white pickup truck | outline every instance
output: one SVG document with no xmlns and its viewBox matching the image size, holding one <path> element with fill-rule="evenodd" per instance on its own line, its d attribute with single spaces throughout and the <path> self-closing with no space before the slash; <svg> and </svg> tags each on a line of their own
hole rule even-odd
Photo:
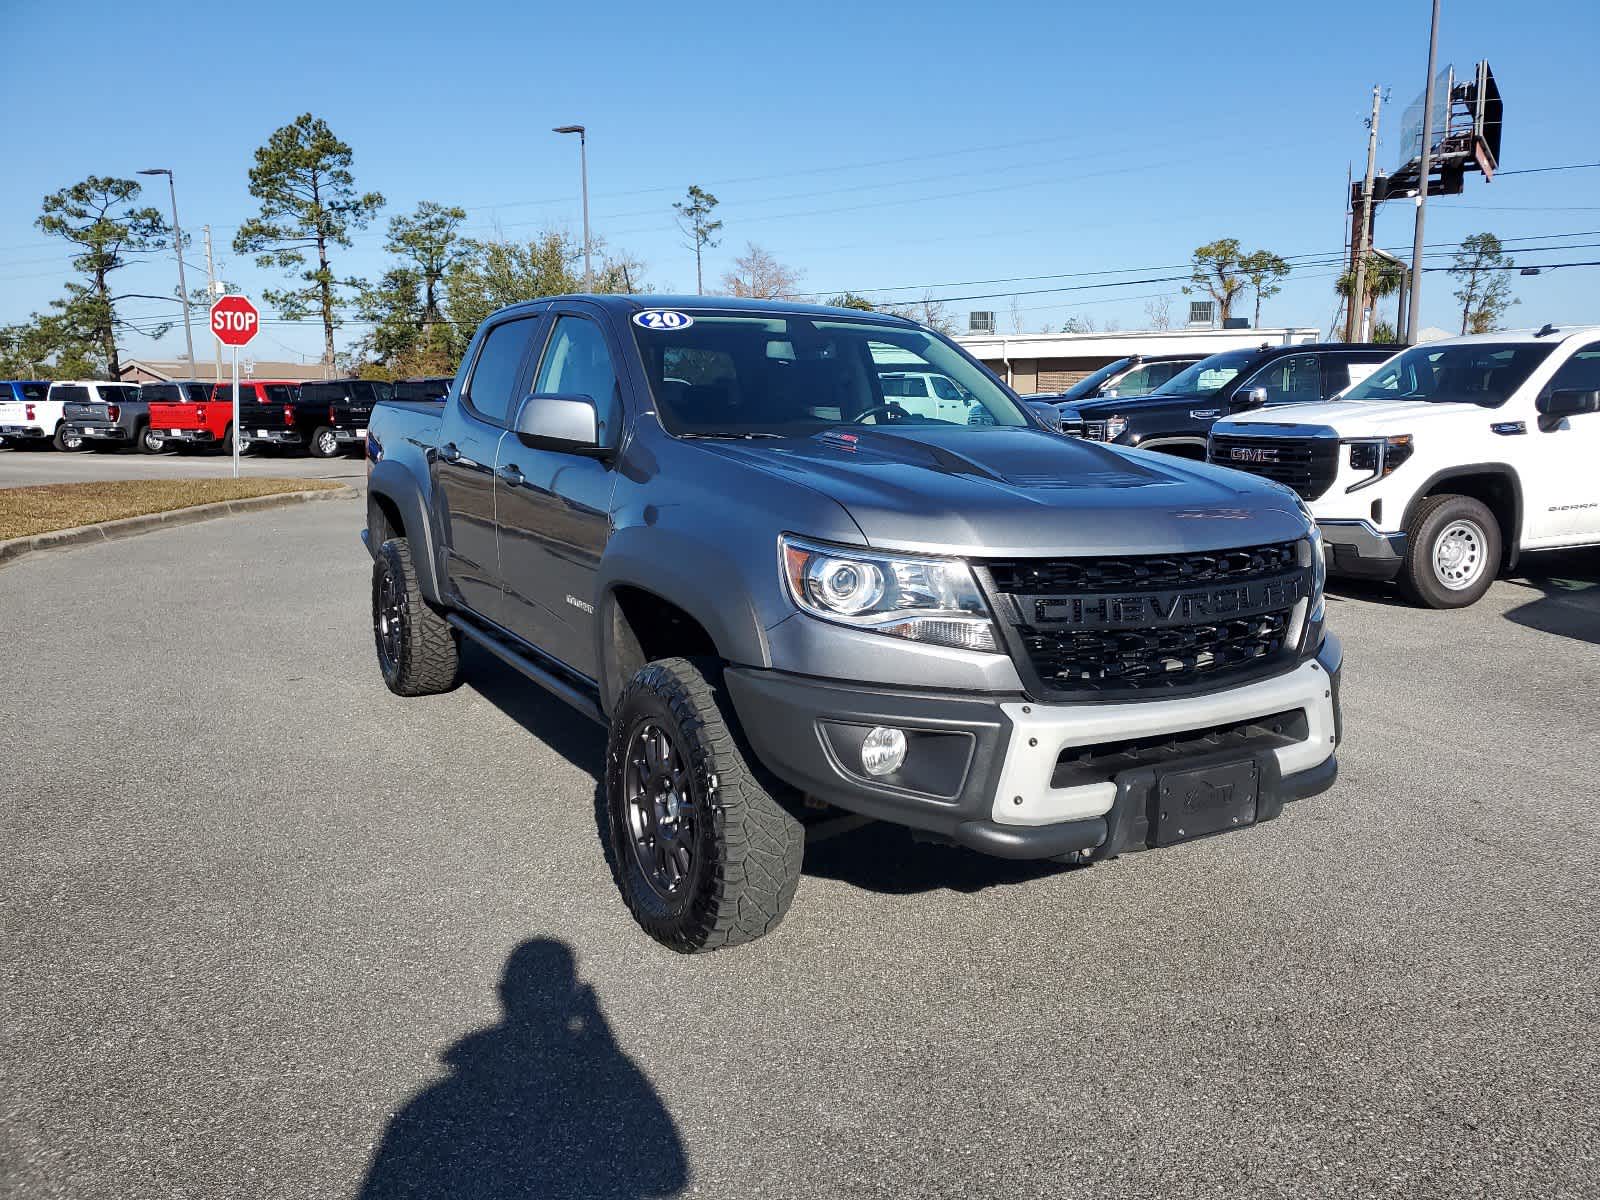
<svg viewBox="0 0 1600 1200">
<path fill-rule="evenodd" d="M 77 450 L 83 447 L 84 439 L 65 419 L 64 411 L 66 404 L 95 399 L 99 385 L 93 381 L 51 383 L 43 396 L 39 395 L 39 383 L 29 383 L 23 395 L 15 396 L 16 386 L 0 387 L 0 439 L 10 446 L 31 446 L 48 441 L 58 450 Z"/>
<path fill-rule="evenodd" d="M 1292 488 L 1306 501 L 1323 534 L 1330 573 L 1397 581 L 1411 600 L 1433 608 L 1460 608 L 1478 601 L 1501 571 L 1514 567 L 1522 551 L 1600 545 L 1600 327 L 1558 329 L 1548 325 L 1538 331 L 1482 335 L 1431 342 L 1402 351 L 1332 402 L 1240 414 L 1214 424 L 1209 443 L 1209 461 L 1273 479 Z"/>
</svg>

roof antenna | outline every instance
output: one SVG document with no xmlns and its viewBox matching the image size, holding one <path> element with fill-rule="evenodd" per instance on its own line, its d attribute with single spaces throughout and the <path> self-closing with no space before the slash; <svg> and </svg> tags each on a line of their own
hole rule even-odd
<svg viewBox="0 0 1600 1200">
<path fill-rule="evenodd" d="M 1552 324 L 1546 323 L 1543 327 L 1538 330 L 1534 337 L 1542 338 L 1560 331 L 1558 328 Z"/>
</svg>

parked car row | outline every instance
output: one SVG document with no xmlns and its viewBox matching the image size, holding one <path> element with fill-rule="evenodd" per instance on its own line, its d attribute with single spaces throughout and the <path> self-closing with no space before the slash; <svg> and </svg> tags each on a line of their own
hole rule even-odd
<svg viewBox="0 0 1600 1200">
<path fill-rule="evenodd" d="M 1063 432 L 1088 440 L 1158 451 L 1245 471 L 1289 487 L 1308 505 L 1322 532 L 1332 574 L 1396 582 L 1412 601 L 1439 609 L 1470 606 L 1526 551 L 1600 545 L 1600 329 L 1545 327 L 1536 332 L 1493 334 L 1441 340 L 1397 352 L 1394 345 L 1328 343 L 1226 351 L 1196 362 L 1140 397 L 1106 396 L 1103 380 L 1083 389 L 1101 394 L 1071 402 L 1032 396 L 1033 408 L 1054 404 Z"/>
<path fill-rule="evenodd" d="M 358 379 L 303 381 L 250 379 L 239 382 L 239 427 L 234 429 L 232 385 L 193 381 L 170 381 L 140 385 L 94 381 L 0 381 L 0 441 L 19 448 L 50 446 L 63 451 L 93 448 L 128 448 L 155 455 L 169 449 L 215 448 L 230 449 L 236 437 L 242 452 L 255 447 L 305 451 L 315 457 L 330 457 L 362 443 L 373 404 L 384 399 L 441 401 L 451 385 L 451 378 L 431 377 L 389 382 Z"/>
</svg>

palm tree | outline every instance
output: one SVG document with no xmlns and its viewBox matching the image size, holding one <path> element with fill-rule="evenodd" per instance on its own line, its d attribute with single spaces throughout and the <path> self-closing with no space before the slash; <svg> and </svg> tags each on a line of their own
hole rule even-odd
<svg viewBox="0 0 1600 1200">
<path fill-rule="evenodd" d="M 1403 268 L 1397 263 L 1374 254 L 1368 254 L 1365 274 L 1366 294 L 1360 309 L 1363 314 L 1370 309 L 1375 309 L 1377 301 L 1397 293 L 1404 282 Z M 1335 285 L 1335 291 L 1349 302 L 1356 287 L 1356 272 L 1352 269 L 1340 276 Z M 1358 332 L 1364 322 L 1357 321 Z"/>
</svg>

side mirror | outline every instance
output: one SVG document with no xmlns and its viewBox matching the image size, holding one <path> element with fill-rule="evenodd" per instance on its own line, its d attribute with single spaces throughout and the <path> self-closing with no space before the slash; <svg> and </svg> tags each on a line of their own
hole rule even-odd
<svg viewBox="0 0 1600 1200">
<path fill-rule="evenodd" d="M 1060 413 L 1053 403 L 1038 401 L 1029 401 L 1028 406 L 1035 416 L 1052 431 L 1058 433 L 1062 431 L 1062 418 Z"/>
<path fill-rule="evenodd" d="M 585 395 L 535 394 L 525 399 L 518 414 L 514 431 L 520 440 L 529 447 L 599 457 L 609 452 L 609 447 L 602 445 L 602 428 L 595 399 Z"/>
<path fill-rule="evenodd" d="M 1557 421 L 1563 418 L 1592 413 L 1600 412 L 1600 390 L 1564 389 L 1540 395 L 1536 403 L 1536 409 L 1543 416 Z"/>
<path fill-rule="evenodd" d="M 1261 408 L 1267 404 L 1268 392 L 1265 387 L 1255 387 L 1236 393 L 1232 400 L 1231 411 L 1248 411 Z"/>
</svg>

